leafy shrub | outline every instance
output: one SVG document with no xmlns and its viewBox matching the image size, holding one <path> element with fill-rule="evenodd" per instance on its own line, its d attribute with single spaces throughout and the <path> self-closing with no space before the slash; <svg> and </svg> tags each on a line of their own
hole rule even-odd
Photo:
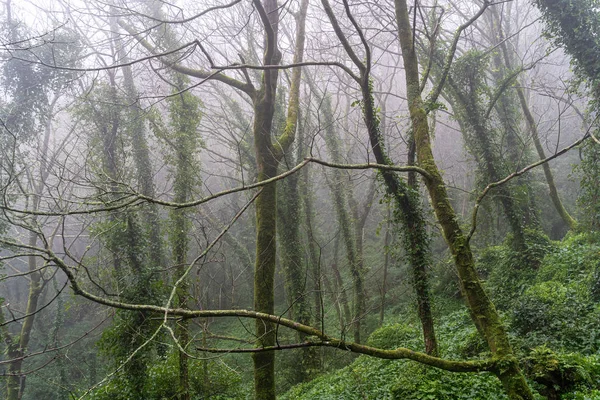
<svg viewBox="0 0 600 400">
<path fill-rule="evenodd" d="M 598 324 L 600 320 L 600 309 L 592 300 L 587 289 L 584 285 L 575 283 L 567 285 L 558 282 L 550 281 L 531 286 L 518 300 L 512 313 L 513 319 L 512 327 L 518 335 L 523 337 L 528 348 L 546 343 L 551 347 L 557 349 L 565 349 L 569 351 L 581 351 L 589 354 L 597 351 L 600 347 L 600 330 Z"/>
<path fill-rule="evenodd" d="M 554 249 L 554 245 L 547 235 L 541 231 L 534 229 L 524 229 L 527 252 L 521 252 L 511 251 L 507 260 L 514 269 L 522 269 L 531 268 L 536 269 L 541 265 L 542 261 L 547 254 Z M 518 248 L 514 242 L 515 240 L 512 235 L 508 235 L 505 242 L 505 246 L 510 249 Z"/>
<path fill-rule="evenodd" d="M 585 391 L 587 390 L 581 391 L 577 390 L 571 393 L 566 394 L 562 396 L 562 400 L 600 400 L 600 390 L 598 390 L 592 389 L 594 390 Z"/>
<path fill-rule="evenodd" d="M 191 392 L 193 400 L 210 399 L 218 400 L 243 398 L 241 377 L 233 370 L 220 360 L 209 360 L 205 361 L 194 359 L 189 359 L 189 378 Z M 178 375 L 179 371 L 177 354 L 173 352 L 166 359 L 158 360 L 148 369 L 144 387 L 144 400 L 159 400 L 176 398 L 178 391 Z M 132 390 L 129 381 L 117 376 L 94 391 L 90 398 L 94 400 L 140 400 Z"/>
<path fill-rule="evenodd" d="M 497 307 L 504 310 L 509 309 L 514 305 L 514 301 L 535 281 L 537 270 L 542 264 L 545 256 L 554 250 L 554 246 L 546 235 L 536 230 L 526 229 L 525 233 L 527 252 L 516 251 L 513 243 L 514 239 L 510 234 L 502 246 L 496 246 L 486 249 L 479 258 L 478 268 L 483 277 L 487 277 L 487 286 Z"/>
<path fill-rule="evenodd" d="M 321 376 L 310 382 L 295 386 L 280 399 L 300 400 L 305 399 L 345 400 L 384 399 L 437 399 L 441 400 L 468 399 L 506 399 L 502 386 L 496 377 L 486 373 L 476 374 L 447 372 L 406 360 L 385 360 L 361 355 L 350 365 L 344 368 Z M 420 349 L 424 347 L 420 331 L 415 327 L 403 324 L 393 324 L 377 329 L 368 340 L 369 345 L 387 349 L 402 347 Z M 454 357 L 473 335 L 474 329 L 465 311 L 452 313 L 440 326 L 440 338 L 446 339 L 443 343 L 452 347 L 443 346 L 442 352 L 449 357 Z"/>
<path fill-rule="evenodd" d="M 384 326 L 373 332 L 367 341 L 367 345 L 384 349 L 393 349 L 401 347 L 405 347 L 415 349 L 420 349 L 424 347 L 422 336 L 419 330 L 411 326 L 403 324 L 393 324 Z"/>
<path fill-rule="evenodd" d="M 527 231 L 529 254 L 520 254 L 511 249 L 511 237 L 501 246 L 489 248 L 481 255 L 479 262 L 480 274 L 487 278 L 487 288 L 504 311 L 502 315 L 511 321 L 513 340 L 523 349 L 531 349 L 546 343 L 555 353 L 546 348 L 538 348 L 522 360 L 530 378 L 539 382 L 530 384 L 546 394 L 544 382 L 559 391 L 564 400 L 600 400 L 600 356 L 597 352 L 600 348 L 600 309 L 593 291 L 600 274 L 600 247 L 587 235 L 572 235 L 560 243 L 552 243 L 545 235 L 532 231 Z M 450 399 L 506 399 L 500 380 L 492 374 L 451 373 L 409 361 L 383 360 L 362 356 L 347 367 L 322 375 L 313 381 L 292 388 L 282 399 Z M 477 331 L 464 307 L 459 311 L 447 313 L 436 324 L 436 333 L 443 358 L 458 359 L 490 356 L 488 347 Z M 368 340 L 369 345 L 387 349 L 405 347 L 422 350 L 424 346 L 418 323 L 413 326 L 405 323 L 385 326 L 375 331 Z M 411 321 L 411 316 L 403 315 L 402 321 Z M 541 400 L 541 395 L 536 393 L 534 397 Z M 588 355 L 568 352 L 578 351 Z"/>
<path fill-rule="evenodd" d="M 240 397 L 241 377 L 218 359 L 212 360 L 205 360 L 189 359 L 189 367 L 190 387 L 193 399 L 235 399 Z M 173 353 L 165 360 L 155 364 L 149 369 L 145 389 L 148 399 L 176 398 L 179 371 L 177 354 Z"/>
<path fill-rule="evenodd" d="M 493 399 L 508 399 L 500 382 L 494 375 L 487 373 L 454 373 L 431 368 L 416 364 L 409 364 L 404 370 L 392 390 L 394 400 L 442 400 Z"/>
<path fill-rule="evenodd" d="M 558 354 L 551 350 L 545 346 L 540 346 L 532 350 L 530 354 L 525 360 L 525 369 L 529 377 L 532 379 L 540 386 L 538 391 L 545 396 L 552 399 L 560 398 L 559 396 L 576 389 L 583 390 L 589 389 L 594 387 L 594 380 L 600 377 L 598 374 L 598 367 L 600 367 L 594 359 L 587 359 L 578 354 L 573 353 L 567 354 Z"/>
<path fill-rule="evenodd" d="M 553 251 L 546 256 L 537 276 L 537 282 L 556 281 L 566 283 L 578 281 L 583 282 L 589 285 L 591 289 L 598 285 L 598 271 L 600 271 L 600 246 L 593 236 L 588 234 L 580 234 L 576 235 L 570 235 Z"/>
</svg>

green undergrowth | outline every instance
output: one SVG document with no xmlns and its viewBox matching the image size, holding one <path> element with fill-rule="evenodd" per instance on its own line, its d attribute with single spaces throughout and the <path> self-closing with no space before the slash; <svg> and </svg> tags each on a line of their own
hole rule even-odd
<svg viewBox="0 0 600 400">
<path fill-rule="evenodd" d="M 500 382 L 493 375 L 486 373 L 475 374 L 453 373 L 423 366 L 411 361 L 403 360 L 385 360 L 361 355 L 353 363 L 346 367 L 321 376 L 311 382 L 296 386 L 280 399 L 445 399 L 505 399 Z M 465 311 L 452 313 L 438 328 L 438 337 L 443 354 L 448 358 L 458 358 L 476 348 L 481 348 L 475 331 Z M 368 345 L 389 349 L 404 347 L 419 350 L 423 348 L 422 336 L 417 324 L 396 323 L 384 326 L 373 333 L 368 340 Z"/>
<path fill-rule="evenodd" d="M 578 352 L 588 355 L 597 354 L 600 350 L 600 299 L 598 295 L 600 282 L 600 243 L 594 235 L 579 234 L 570 236 L 558 243 L 545 256 L 531 284 L 523 289 L 521 295 L 515 298 L 509 313 L 511 315 L 512 329 L 523 347 L 528 348 L 545 345 L 557 351 L 568 352 Z"/>
<path fill-rule="evenodd" d="M 222 400 L 229 399 L 243 399 L 245 390 L 240 374 L 226 364 L 223 360 L 217 358 L 204 360 L 198 359 L 192 359 L 189 363 L 190 385 L 191 398 L 195 400 L 206 399 Z M 144 380 L 144 400 L 150 400 L 177 399 L 179 373 L 177 353 L 173 351 L 166 358 L 157 360 L 149 367 Z M 126 400 L 139 399 L 132 390 L 128 381 L 118 376 L 111 379 L 94 390 L 87 398 L 95 400 Z"/>
<path fill-rule="evenodd" d="M 528 356 L 523 358 L 522 367 L 527 375 L 533 382 L 533 386 L 540 393 L 546 397 L 552 399 L 560 398 L 565 399 L 596 399 L 600 385 L 600 354 L 585 356 L 579 353 L 558 353 L 544 345 L 532 349 Z"/>
<path fill-rule="evenodd" d="M 510 238 L 503 245 L 490 248 L 483 252 L 479 260 L 480 272 L 509 329 L 518 357 L 537 399 L 600 400 L 600 240 L 593 234 L 573 234 L 559 242 L 553 242 L 543 235 L 533 231 L 527 231 L 529 254 L 519 254 L 512 250 Z M 490 373 L 451 373 L 404 360 L 384 360 L 361 355 L 347 366 L 324 374 L 310 382 L 295 386 L 280 399 L 449 399 L 505 399 L 506 396 L 498 379 Z M 449 359 L 476 359 L 490 357 L 486 345 L 472 323 L 465 309 L 448 313 L 447 308 L 436 320 L 436 331 L 443 357 Z M 393 322 L 378 329 L 369 337 L 368 344 L 382 348 L 406 347 L 421 351 L 424 347 L 418 321 L 406 308 L 404 313 L 395 315 Z M 455 297 L 437 299 L 437 303 L 456 304 Z"/>
<path fill-rule="evenodd" d="M 486 286 L 497 308 L 501 310 L 511 309 L 516 299 L 535 281 L 537 272 L 543 264 L 545 257 L 555 249 L 556 244 L 550 241 L 546 235 L 535 230 L 525 229 L 526 251 L 515 251 L 514 238 L 509 234 L 502 245 L 488 247 L 482 252 L 478 260 L 477 267 L 481 275 L 486 281 Z"/>
</svg>

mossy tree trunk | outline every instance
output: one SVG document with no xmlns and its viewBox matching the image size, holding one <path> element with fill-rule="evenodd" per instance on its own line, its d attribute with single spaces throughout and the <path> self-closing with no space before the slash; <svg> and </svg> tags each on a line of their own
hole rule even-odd
<svg viewBox="0 0 600 400">
<path fill-rule="evenodd" d="M 531 152 L 527 141 L 523 139 L 523 133 L 521 127 L 521 117 L 519 104 L 514 92 L 507 83 L 513 81 L 513 71 L 511 71 L 511 61 L 512 55 L 507 52 L 506 43 L 504 32 L 509 30 L 510 18 L 503 18 L 498 15 L 497 7 L 490 7 L 487 15 L 489 19 L 489 33 L 493 46 L 499 46 L 500 51 L 492 53 L 491 61 L 492 63 L 491 74 L 499 90 L 499 95 L 494 107 L 499 120 L 503 135 L 506 139 L 507 162 L 510 171 L 516 171 L 531 162 Z M 522 224 L 535 229 L 539 228 L 539 217 L 530 176 L 529 174 L 518 178 L 513 185 L 519 185 L 521 189 L 520 201 L 516 202 L 520 209 L 520 213 L 523 218 Z M 520 244 L 515 241 L 515 245 L 522 247 L 520 251 L 527 251 L 527 243 Z"/>
<path fill-rule="evenodd" d="M 254 118 L 252 130 L 253 131 L 257 180 L 263 181 L 276 175 L 279 163 L 283 155 L 294 139 L 297 121 L 301 72 L 300 67 L 293 68 L 287 117 L 284 131 L 281 136 L 273 140 L 272 135 L 278 79 L 278 69 L 269 67 L 261 72 L 251 72 L 253 76 L 261 78 L 258 90 L 250 80 L 250 74 L 244 74 L 246 81 L 240 81 L 221 73 L 213 73 L 205 70 L 189 68 L 178 63 L 165 63 L 170 68 L 180 73 L 202 79 L 210 79 L 221 82 L 248 95 L 252 102 Z M 255 201 L 256 217 L 256 245 L 254 287 L 254 310 L 270 314 L 274 313 L 274 284 L 276 257 L 276 238 L 277 226 L 276 221 L 277 199 L 276 182 L 262 186 L 260 193 Z M 262 64 L 271 66 L 278 65 L 281 60 L 281 54 L 278 48 L 279 14 L 280 8 L 275 0 L 253 0 L 253 4 L 261 23 L 265 34 Z M 264 400 L 275 399 L 274 358 L 274 351 L 253 353 L 255 397 Z M 256 320 L 257 345 L 261 347 L 272 346 L 275 342 L 274 323 Z M 295 47 L 294 62 L 301 62 L 303 58 L 304 32 L 304 18 L 298 25 Z M 160 51 L 138 35 L 133 27 L 120 20 L 119 25 L 135 37 L 139 44 L 154 55 Z"/>
<path fill-rule="evenodd" d="M 382 326 L 384 321 L 385 315 L 386 298 L 387 290 L 387 279 L 390 257 L 391 229 L 391 209 L 388 204 L 386 227 L 384 239 L 384 249 L 385 253 L 384 257 L 383 274 L 381 286 L 380 291 L 380 309 L 379 326 Z"/>
<path fill-rule="evenodd" d="M 155 192 L 151 156 L 145 133 L 145 118 L 142 112 L 139 96 L 135 84 L 132 69 L 128 64 L 129 60 L 119 39 L 115 37 L 115 43 L 119 59 L 122 64 L 123 81 L 131 119 L 131 124 L 129 131 L 132 142 L 132 147 L 138 183 L 141 193 L 150 198 L 155 198 Z M 148 252 L 150 261 L 155 265 L 151 267 L 157 267 L 163 265 L 165 260 L 162 243 L 160 219 L 156 204 L 148 204 L 143 210 L 145 227 L 148 232 L 149 246 Z M 114 17 L 111 20 L 111 28 L 114 32 L 118 32 L 118 25 Z"/>
<path fill-rule="evenodd" d="M 564 223 L 572 230 L 576 229 L 577 225 L 577 222 L 566 209 L 559 195 L 549 163 L 544 163 L 542 166 L 549 190 L 550 197 L 555 208 Z M 515 86 L 521 107 L 523 111 L 528 129 L 530 133 L 534 143 L 538 157 L 542 160 L 547 157 L 540 140 L 536 122 L 529 107 L 524 91 L 518 81 Z"/>
<path fill-rule="evenodd" d="M 600 102 L 600 65 L 598 61 L 600 57 L 600 41 L 597 34 L 600 24 L 600 14 L 595 0 L 575 0 L 571 1 L 559 0 L 536 0 L 535 3 L 539 8 L 548 27 L 548 31 L 572 58 L 576 76 L 587 84 L 587 88 L 592 98 L 588 106 L 597 114 Z M 595 141 L 589 141 L 582 149 L 583 158 L 579 168 L 581 176 L 581 192 L 579 200 L 585 212 L 581 219 L 581 223 L 592 229 L 600 228 L 600 192 L 598 184 L 600 177 L 599 159 L 600 155 L 600 145 Z"/>
<path fill-rule="evenodd" d="M 499 136 L 496 131 L 490 127 L 485 116 L 485 108 L 480 95 L 481 87 L 484 83 L 482 77 L 484 64 L 479 53 L 474 54 L 466 54 L 460 61 L 460 69 L 455 68 L 452 75 L 447 78 L 446 91 L 456 119 L 458 120 L 469 151 L 477 160 L 479 172 L 483 178 L 484 184 L 497 181 L 509 174 L 505 171 L 504 162 L 499 156 L 501 153 L 499 144 L 494 141 Z M 501 205 L 514 238 L 514 246 L 516 251 L 524 251 L 526 247 L 524 227 L 524 217 L 518 205 L 509 185 L 503 185 L 497 188 L 498 195 L 496 198 Z"/>
<path fill-rule="evenodd" d="M 301 68 L 296 66 L 292 71 L 289 101 L 285 126 L 282 133 L 274 143 L 272 139 L 273 118 L 275 113 L 278 73 L 277 69 L 268 69 L 264 71 L 260 88 L 253 94 L 254 120 L 253 128 L 255 152 L 259 182 L 276 176 L 279 163 L 283 156 L 294 140 L 298 121 Z M 256 214 L 256 253 L 254 287 L 254 310 L 270 314 L 274 314 L 274 284 L 276 260 L 277 212 L 277 193 L 276 182 L 263 186 L 255 202 Z M 263 58 L 263 65 L 278 65 L 281 59 L 281 54 L 277 46 L 277 41 L 279 22 L 279 9 L 276 0 L 264 0 L 262 5 L 259 0 L 253 0 L 265 28 L 265 50 Z M 275 358 L 274 351 L 253 353 L 255 399 L 266 400 L 275 399 L 275 378 L 274 374 Z M 293 62 L 297 63 L 303 61 L 304 41 L 304 26 L 308 0 L 302 0 L 297 27 L 296 44 Z M 274 346 L 276 341 L 274 323 L 256 320 L 257 345 L 261 347 Z"/>
<path fill-rule="evenodd" d="M 417 56 L 413 43 L 413 35 L 406 0 L 394 0 L 399 39 L 403 57 L 410 115 L 416 147 L 417 162 L 429 175 L 423 179 L 430 195 L 431 202 L 447 243 L 453 256 L 458 273 L 461 290 L 473 317 L 481 328 L 490 350 L 495 357 L 502 359 L 502 367 L 497 372 L 509 398 L 515 400 L 531 400 L 533 396 L 518 365 L 508 338 L 508 335 L 495 307 L 485 292 L 476 270 L 471 249 L 448 197 L 446 185 L 434 160 L 427 116 L 421 96 Z"/>
<path fill-rule="evenodd" d="M 409 188 L 403 180 L 392 171 L 382 169 L 380 173 L 386 189 L 387 194 L 391 197 L 395 205 L 392 218 L 402 226 L 403 246 L 413 273 L 414 287 L 417 292 L 418 304 L 418 312 L 423 327 L 427 352 L 432 355 L 438 355 L 438 349 L 431 311 L 427 269 L 429 262 L 429 238 L 427 234 L 422 210 L 419 203 L 418 194 Z M 359 75 L 353 77 L 360 86 L 362 98 L 361 102 L 364 120 L 367 130 L 372 151 L 377 163 L 385 165 L 393 164 L 385 149 L 384 141 L 381 134 L 380 119 L 374 103 L 374 96 L 370 74 L 371 68 L 371 58 L 370 47 L 364 35 L 351 15 L 347 1 L 344 1 L 346 12 L 357 32 L 365 49 L 365 62 L 355 53 L 339 25 L 328 0 L 322 0 L 323 5 L 336 34 L 350 58 L 359 70 Z"/>
<path fill-rule="evenodd" d="M 277 199 L 275 182 L 263 187 L 260 195 L 255 201 L 256 213 L 256 250 L 254 288 L 254 310 L 274 314 L 274 279 L 276 259 L 276 219 Z M 258 168 L 258 181 L 266 180 L 276 175 L 277 171 L 278 160 L 274 157 L 274 149 L 270 140 L 271 124 L 274 108 L 274 103 L 265 102 L 255 105 L 255 121 L 254 126 L 256 155 Z M 255 395 L 257 399 L 275 399 L 274 363 L 275 357 L 273 352 L 261 352 L 253 355 L 254 369 Z M 273 323 L 257 321 L 256 326 L 257 344 L 263 348 L 275 345 L 275 332 Z M 264 89 L 257 94 L 264 96 Z"/>
<path fill-rule="evenodd" d="M 118 94 L 117 85 L 116 70 L 107 71 L 109 82 L 108 87 L 101 87 L 89 93 L 85 103 L 86 108 L 83 117 L 90 125 L 92 134 L 97 136 L 100 147 L 95 154 L 99 159 L 99 179 L 104 186 L 98 195 L 101 201 L 112 201 L 118 196 L 124 177 L 122 153 L 122 141 L 118 139 L 129 127 L 125 122 L 128 108 L 121 105 L 127 101 Z M 134 298 L 138 301 L 151 303 L 156 301 L 153 282 L 154 278 L 152 272 L 147 266 L 147 257 L 146 238 L 138 220 L 139 216 L 135 211 L 126 210 L 118 213 L 110 213 L 107 218 L 109 224 L 119 229 L 112 229 L 101 237 L 106 249 L 112 258 L 117 289 L 124 283 L 128 284 L 124 290 L 120 289 L 122 298 L 130 300 Z M 145 312 L 120 310 L 115 318 L 120 321 L 112 327 L 111 342 L 107 347 L 114 356 L 117 363 L 123 361 L 125 354 L 136 349 L 144 343 L 152 323 Z M 149 351 L 152 346 L 146 346 L 144 350 L 135 354 L 125 365 L 123 370 L 124 376 L 135 396 L 143 397 L 147 366 L 147 360 L 143 353 Z M 130 277 L 132 282 L 125 282 Z"/>
<path fill-rule="evenodd" d="M 516 93 L 519 100 L 519 104 L 525 118 L 526 126 L 532 138 L 537 154 L 540 159 L 545 159 L 546 155 L 540 140 L 537 124 L 530 109 L 523 86 L 515 76 L 515 82 L 512 86 Z M 572 230 L 576 228 L 577 223 L 564 206 L 559 195 L 549 163 L 544 163 L 542 166 L 552 202 L 559 215 L 565 224 Z M 503 28 L 498 32 L 499 40 L 498 45 L 500 48 L 504 64 L 509 72 L 513 69 L 514 64 Z M 500 17 L 496 11 L 493 15 L 497 26 L 501 28 Z"/>
<path fill-rule="evenodd" d="M 307 258 L 307 272 L 311 279 L 311 286 L 310 288 L 313 292 L 312 300 L 313 320 L 314 326 L 322 327 L 323 321 L 323 312 L 322 293 L 321 288 L 322 282 L 321 278 L 322 274 L 321 268 L 320 251 L 317 250 L 317 239 L 314 233 L 313 220 L 314 212 L 313 193 L 309 173 L 310 169 L 306 168 L 299 172 L 300 178 L 299 184 L 303 193 L 300 197 L 301 206 L 303 210 L 303 223 L 305 230 L 306 249 L 305 254 Z M 306 127 L 308 124 L 310 114 L 306 114 L 306 121 L 303 121 L 301 112 L 300 111 L 298 123 L 298 148 L 302 152 L 298 159 L 307 155 L 308 149 L 305 142 L 307 137 Z M 316 366 L 320 370 L 321 368 L 321 360 L 319 355 Z"/>
<path fill-rule="evenodd" d="M 197 130 L 200 120 L 199 101 L 188 91 L 184 91 L 186 81 L 182 75 L 175 74 L 177 95 L 168 99 L 170 124 L 173 131 L 173 138 L 169 141 L 173 143 L 174 161 L 173 183 L 174 199 L 175 203 L 184 203 L 191 200 L 194 190 L 199 184 L 198 163 L 194 157 L 201 142 Z M 184 278 L 179 284 L 176 294 L 176 302 L 179 307 L 187 307 L 189 292 L 189 280 L 184 277 L 187 269 L 188 252 L 192 226 L 190 222 L 189 209 L 176 209 L 171 212 L 171 217 L 169 235 L 176 274 L 174 281 Z M 188 347 L 190 343 L 189 329 L 187 320 L 183 319 L 176 322 L 175 335 L 179 345 L 178 351 L 179 365 L 179 378 L 177 395 L 179 400 L 189 400 L 191 396 L 190 387 Z"/>
<path fill-rule="evenodd" d="M 283 181 L 279 187 L 279 194 L 283 200 L 278 204 L 278 231 L 281 244 L 280 258 L 285 277 L 285 286 L 292 318 L 305 325 L 310 325 L 312 312 L 310 302 L 311 298 L 308 294 L 312 287 L 313 280 L 309 278 L 310 272 L 305 261 L 300 228 L 306 221 L 302 214 L 307 211 L 302 208 L 301 193 L 304 189 L 301 174 L 294 174 Z M 297 383 L 311 380 L 320 369 L 320 363 L 316 347 L 306 347 L 298 353 L 300 358 L 297 364 L 302 367 L 294 374 Z M 302 162 L 304 150 L 300 123 L 298 123 L 298 138 L 295 153 L 288 151 L 285 157 L 286 161 L 293 166 Z M 297 332 L 298 342 L 304 342 L 306 337 L 305 333 Z"/>
</svg>

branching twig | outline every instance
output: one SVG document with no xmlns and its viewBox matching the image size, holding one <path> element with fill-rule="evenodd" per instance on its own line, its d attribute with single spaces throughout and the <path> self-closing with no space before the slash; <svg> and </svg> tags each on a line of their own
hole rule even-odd
<svg viewBox="0 0 600 400">
<path fill-rule="evenodd" d="M 469 242 L 476 230 L 477 225 L 476 224 L 478 210 L 481 203 L 490 190 L 506 183 L 514 178 L 524 174 L 530 170 L 548 162 L 563 154 L 582 143 L 591 136 L 589 128 L 584 136 L 570 145 L 564 148 L 550 156 L 527 166 L 520 170 L 513 173 L 498 181 L 488 184 L 476 200 L 472 215 L 472 222 L 471 229 L 466 239 Z"/>
</svg>

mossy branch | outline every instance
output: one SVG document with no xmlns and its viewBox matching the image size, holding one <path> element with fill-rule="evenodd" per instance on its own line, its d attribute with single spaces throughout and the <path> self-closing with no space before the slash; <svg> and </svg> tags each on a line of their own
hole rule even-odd
<svg viewBox="0 0 600 400">
<path fill-rule="evenodd" d="M 475 232 L 477 227 L 476 223 L 478 210 L 481 203 L 490 190 L 506 183 L 514 178 L 524 174 L 530 170 L 542 165 L 556 158 L 584 142 L 587 139 L 591 137 L 589 128 L 584 136 L 570 145 L 564 148 L 550 156 L 529 165 L 520 170 L 513 173 L 498 181 L 488 184 L 477 198 L 473 209 L 471 229 L 466 239 L 468 243 Z"/>
<path fill-rule="evenodd" d="M 355 169 L 359 170 L 370 169 L 376 169 L 386 171 L 409 172 L 417 172 L 425 178 L 430 178 L 430 174 L 424 169 L 417 166 L 403 166 L 383 164 L 374 163 L 352 164 L 343 164 L 330 162 L 310 157 L 306 157 L 305 161 L 313 162 L 322 165 L 333 168 L 344 169 Z"/>
<path fill-rule="evenodd" d="M 235 317 L 256 319 L 277 324 L 319 339 L 318 345 L 337 348 L 357 353 L 385 359 L 407 359 L 438 368 L 454 372 L 475 372 L 486 371 L 495 372 L 497 360 L 458 361 L 439 358 L 405 348 L 400 348 L 392 350 L 387 350 L 346 341 L 332 337 L 315 328 L 275 315 L 267 314 L 249 310 L 192 310 L 181 308 L 173 308 L 144 304 L 131 304 L 101 297 L 88 292 L 82 288 L 70 267 L 49 248 L 31 248 L 35 250 L 46 253 L 67 276 L 72 289 L 78 295 L 100 304 L 115 308 L 129 310 L 152 312 L 168 316 L 177 316 L 185 318 Z M 280 350 L 286 347 L 276 346 L 265 350 Z M 209 246 L 199 257 L 205 255 L 213 246 Z M 7 244 L 16 245 L 3 240 Z M 230 228 L 230 223 L 225 229 Z M 202 351 L 210 351 L 209 348 Z"/>
<path fill-rule="evenodd" d="M 448 371 L 461 373 L 470 372 L 496 372 L 500 361 L 497 359 L 493 359 L 466 361 L 448 360 L 432 356 L 406 348 L 400 348 L 389 350 L 368 346 L 333 338 L 311 327 L 303 326 L 299 327 L 297 325 L 294 329 L 298 329 L 303 331 L 312 331 L 314 336 L 318 337 L 320 341 L 308 341 L 299 343 L 279 345 L 261 348 L 238 348 L 234 349 L 214 348 L 197 348 L 197 350 L 210 353 L 252 353 L 287 350 L 292 349 L 310 347 L 331 347 L 366 355 L 382 359 L 405 360 L 409 360 Z M 279 324 L 286 326 L 283 322 Z"/>
<path fill-rule="evenodd" d="M 462 32 L 476 21 L 490 5 L 489 0 L 484 0 L 482 5 L 478 11 L 467 21 L 456 29 L 453 39 L 445 59 L 439 82 L 434 87 L 431 91 L 426 101 L 429 105 L 435 103 L 439 97 L 445 85 L 446 78 L 448 77 L 457 48 L 458 42 L 462 34 Z M 413 47 L 412 51 L 414 51 Z"/>
<path fill-rule="evenodd" d="M 300 88 L 302 73 L 301 66 L 293 67 L 290 90 L 288 110 L 285 125 L 283 132 L 274 145 L 277 159 L 281 160 L 286 150 L 288 149 L 295 139 L 298 120 L 300 97 Z M 297 19 L 297 24 L 296 43 L 293 62 L 295 64 L 303 62 L 305 39 L 305 25 L 308 6 L 308 0 L 302 0 Z"/>
<path fill-rule="evenodd" d="M 122 20 L 117 21 L 121 27 L 136 39 L 136 41 L 152 54 L 150 58 L 157 58 L 165 65 L 180 73 L 190 76 L 202 79 L 212 79 L 217 80 L 242 91 L 251 97 L 255 94 L 255 89 L 251 83 L 239 81 L 223 74 L 219 71 L 213 73 L 203 70 L 186 67 L 176 63 L 170 63 L 162 59 L 162 56 L 166 54 L 171 54 L 174 52 L 164 53 L 159 53 L 148 41 L 144 39 L 137 33 L 133 27 Z M 202 44 L 197 40 L 196 40 L 177 49 L 177 51 L 185 47 L 196 46 L 203 51 L 204 55 L 208 54 L 203 50 Z"/>
</svg>

